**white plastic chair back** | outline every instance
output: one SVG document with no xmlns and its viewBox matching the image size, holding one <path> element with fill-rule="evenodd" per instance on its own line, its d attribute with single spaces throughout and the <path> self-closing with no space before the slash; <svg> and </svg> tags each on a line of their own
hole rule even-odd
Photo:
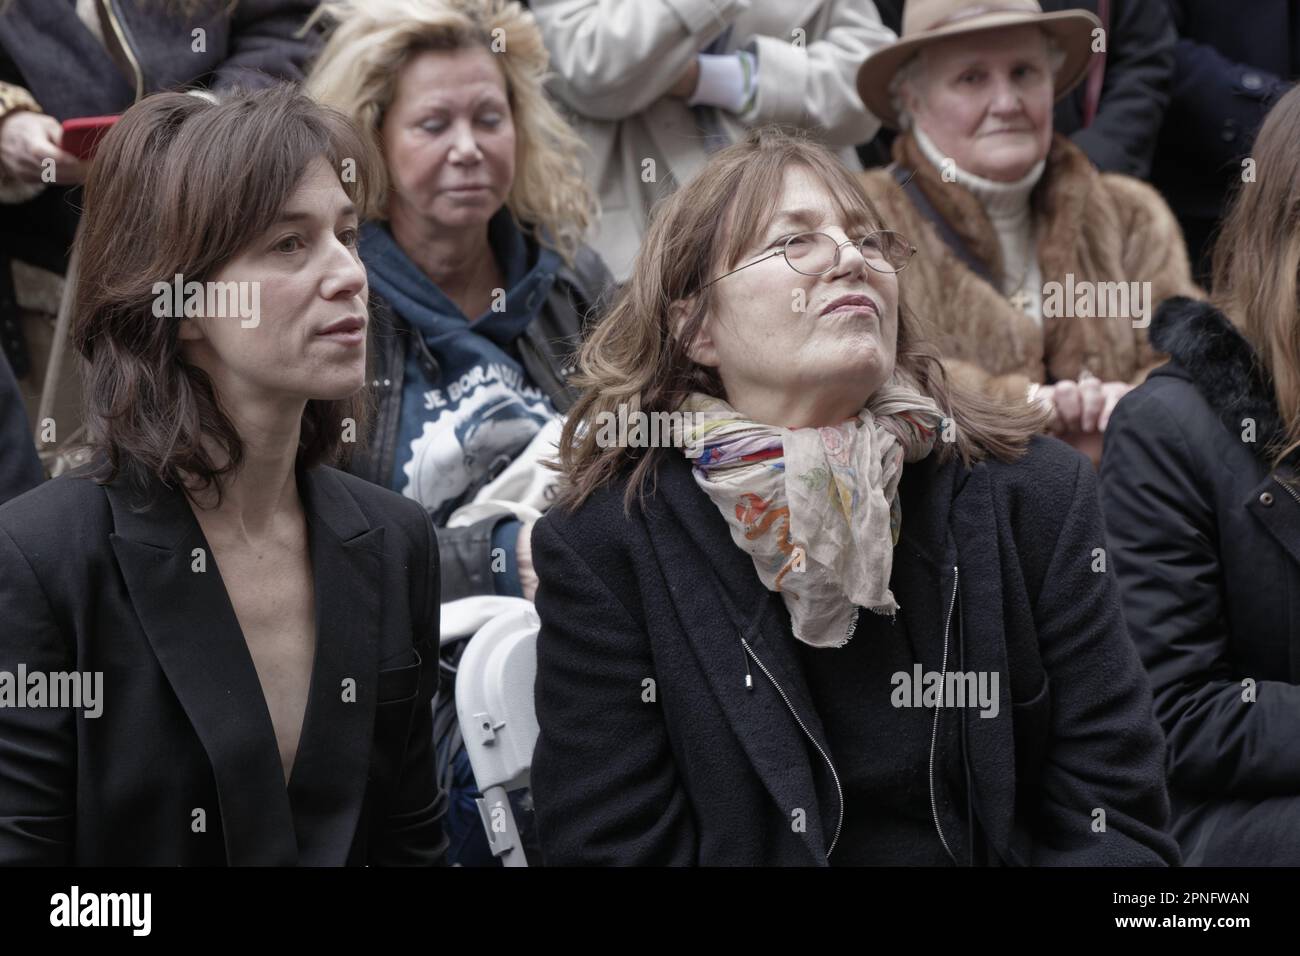
<svg viewBox="0 0 1300 956">
<path fill-rule="evenodd" d="M 528 786 L 532 754 L 538 735 L 533 692 L 536 670 L 536 642 L 540 623 L 532 603 L 519 598 L 497 598 L 511 603 L 482 624 L 471 638 L 458 664 L 455 691 L 457 716 L 465 746 L 482 798 L 477 801 L 491 850 L 507 866 L 527 866 L 507 793 Z"/>
</svg>

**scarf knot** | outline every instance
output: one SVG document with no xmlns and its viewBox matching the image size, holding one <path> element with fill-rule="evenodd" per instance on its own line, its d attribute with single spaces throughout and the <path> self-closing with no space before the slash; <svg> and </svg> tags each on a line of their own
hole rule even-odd
<svg viewBox="0 0 1300 956">
<path fill-rule="evenodd" d="M 695 481 L 721 511 L 736 545 L 751 556 L 760 579 L 768 589 L 780 593 L 791 617 L 795 638 L 815 647 L 843 646 L 851 636 L 858 606 L 892 616 L 899 608 L 888 586 L 892 569 L 892 553 L 901 529 L 901 507 L 897 491 L 904 464 L 921 460 L 932 451 L 945 415 L 905 374 L 898 370 L 855 417 L 835 425 L 790 429 L 747 420 L 724 400 L 694 392 L 680 408 L 689 413 L 678 444 L 692 464 Z"/>
</svg>

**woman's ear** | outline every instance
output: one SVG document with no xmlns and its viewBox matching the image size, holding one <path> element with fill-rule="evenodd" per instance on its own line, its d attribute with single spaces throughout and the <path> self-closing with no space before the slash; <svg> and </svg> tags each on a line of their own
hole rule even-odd
<svg viewBox="0 0 1300 956">
<path fill-rule="evenodd" d="M 716 368 L 720 363 L 718 357 L 716 347 L 711 334 L 711 324 L 706 317 L 687 346 L 687 356 L 698 365 Z M 681 338 L 695 305 L 694 297 L 686 300 L 679 300 L 671 303 L 669 311 L 669 327 L 674 338 Z"/>
</svg>

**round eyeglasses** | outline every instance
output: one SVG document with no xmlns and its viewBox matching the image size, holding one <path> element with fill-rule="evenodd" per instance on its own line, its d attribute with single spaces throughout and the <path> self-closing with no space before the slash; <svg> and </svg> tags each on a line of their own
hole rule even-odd
<svg viewBox="0 0 1300 956">
<path fill-rule="evenodd" d="M 893 275 L 903 270 L 917 250 L 902 234 L 888 230 L 879 230 L 857 239 L 839 242 L 824 232 L 810 232 L 793 235 L 786 239 L 779 249 L 732 270 L 705 283 L 703 288 L 746 268 L 781 255 L 790 267 L 801 274 L 812 276 L 824 275 L 838 266 L 841 249 L 846 245 L 856 246 L 868 266 L 877 272 Z"/>
</svg>

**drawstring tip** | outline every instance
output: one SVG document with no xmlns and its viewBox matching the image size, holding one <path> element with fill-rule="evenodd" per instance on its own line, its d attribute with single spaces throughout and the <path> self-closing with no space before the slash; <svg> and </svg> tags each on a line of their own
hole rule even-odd
<svg viewBox="0 0 1300 956">
<path fill-rule="evenodd" d="M 753 688 L 752 672 L 749 663 L 749 652 L 743 637 L 741 638 L 742 652 L 742 661 L 745 667 L 746 672 L 745 679 L 745 685 L 747 690 L 752 692 Z"/>
</svg>

